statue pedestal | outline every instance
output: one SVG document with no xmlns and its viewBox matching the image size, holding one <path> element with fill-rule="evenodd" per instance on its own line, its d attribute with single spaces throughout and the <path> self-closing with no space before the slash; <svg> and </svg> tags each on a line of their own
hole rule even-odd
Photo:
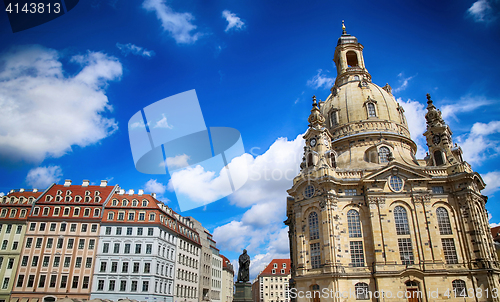
<svg viewBox="0 0 500 302">
<path fill-rule="evenodd" d="M 250 283 L 245 283 L 237 282 L 239 283 L 235 283 L 235 293 L 233 298 L 233 302 L 252 302 L 252 284 Z"/>
</svg>

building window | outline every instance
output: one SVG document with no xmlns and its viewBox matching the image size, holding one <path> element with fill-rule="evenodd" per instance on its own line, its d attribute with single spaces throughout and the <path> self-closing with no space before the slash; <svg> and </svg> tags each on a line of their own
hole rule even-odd
<svg viewBox="0 0 500 302">
<path fill-rule="evenodd" d="M 75 276 L 73 277 L 72 288 L 78 288 L 79 278 L 79 276 Z"/>
<path fill-rule="evenodd" d="M 453 292 L 454 292 L 455 297 L 467 297 L 467 294 L 466 285 L 465 281 L 457 279 L 457 280 L 452 281 Z"/>
<path fill-rule="evenodd" d="M 98 284 L 97 289 L 99 291 L 103 291 L 104 287 L 104 280 L 98 280 Z"/>
<path fill-rule="evenodd" d="M 149 282 L 147 281 L 143 281 L 142 290 L 143 292 L 147 292 L 149 288 Z"/>
<path fill-rule="evenodd" d="M 9 258 L 8 264 L 7 265 L 7 269 L 12 269 L 14 264 L 14 258 Z"/>
<path fill-rule="evenodd" d="M 86 259 L 86 263 L 85 267 L 87 268 L 91 268 L 92 266 L 92 257 L 87 257 Z"/>
<path fill-rule="evenodd" d="M 76 260 L 75 266 L 76 268 L 80 268 L 81 266 L 82 261 L 82 257 L 77 257 Z"/>
<path fill-rule="evenodd" d="M 410 234 L 409 227 L 406 209 L 401 206 L 396 206 L 394 210 L 394 218 L 396 227 L 397 235 L 408 235 Z"/>
<path fill-rule="evenodd" d="M 120 245 L 119 243 L 115 243 L 114 246 L 114 251 L 112 251 L 116 254 L 119 253 Z"/>
<path fill-rule="evenodd" d="M 373 103 L 367 103 L 368 117 L 376 117 L 376 113 L 375 106 Z"/>
<path fill-rule="evenodd" d="M 35 248 L 40 248 L 42 247 L 43 239 L 44 238 L 37 238 L 36 245 L 35 243 Z"/>
<path fill-rule="evenodd" d="M 355 286 L 356 300 L 368 300 L 369 298 L 369 289 L 368 284 L 361 282 L 360 283 L 356 283 Z"/>
<path fill-rule="evenodd" d="M 38 287 L 41 288 L 43 288 L 45 285 L 46 275 L 40 275 Z"/>
<path fill-rule="evenodd" d="M 110 280 L 109 285 L 109 291 L 114 291 L 115 289 L 115 280 Z"/>
<path fill-rule="evenodd" d="M 133 221 L 135 218 L 135 213 L 133 212 L 129 212 L 128 216 L 128 220 L 129 220 Z"/>
<path fill-rule="evenodd" d="M 358 238 L 362 237 L 360 221 L 359 213 L 355 210 L 349 210 L 347 214 L 348 225 L 349 237 L 352 238 Z"/>
<path fill-rule="evenodd" d="M 39 258 L 39 256 L 33 256 L 32 262 L 32 266 L 35 267 L 37 266 Z"/>
<path fill-rule="evenodd" d="M 144 268 L 144 273 L 150 273 L 150 263 L 145 263 Z M 195 279 L 194 281 L 196 281 Z"/>
<path fill-rule="evenodd" d="M 153 236 L 153 230 L 154 232 L 153 228 L 148 228 L 148 236 Z"/>
<path fill-rule="evenodd" d="M 139 272 L 139 268 L 140 264 L 138 262 L 134 262 L 133 267 L 133 273 L 137 273 Z"/>
<path fill-rule="evenodd" d="M 127 281 L 123 280 L 120 282 L 120 291 L 125 291 L 126 289 L 126 282 Z"/>
<path fill-rule="evenodd" d="M 142 227 L 138 227 L 137 230 L 137 234 L 138 236 L 142 236 L 143 234 L 143 228 Z"/>
<path fill-rule="evenodd" d="M 56 229 L 56 223 L 51 223 L 50 226 L 50 231 L 55 231 Z"/>
<path fill-rule="evenodd" d="M 60 228 L 60 232 L 65 232 L 66 230 L 66 223 L 61 223 Z"/>
<path fill-rule="evenodd" d="M 116 230 L 116 235 L 121 235 L 122 233 L 122 228 L 121 227 L 117 227 Z"/>
<path fill-rule="evenodd" d="M 390 151 L 388 147 L 383 146 L 379 148 L 379 162 L 381 163 L 385 163 L 389 162 L 389 157 Z"/>
<path fill-rule="evenodd" d="M 132 227 L 128 227 L 126 230 L 126 234 L 128 235 L 132 235 L 132 231 L 133 231 Z"/>
<path fill-rule="evenodd" d="M 39 231 L 43 232 L 44 230 L 45 232 L 46 223 L 40 223 L 39 227 Z"/>
<path fill-rule="evenodd" d="M 149 216 L 149 221 L 154 221 L 155 219 L 155 214 L 151 213 Z"/>
<path fill-rule="evenodd" d="M 413 254 L 412 245 L 410 238 L 399 238 L 398 241 L 398 245 L 399 249 L 400 257 L 401 260 L 404 265 L 410 265 L 414 264 L 414 258 Z"/>
<path fill-rule="evenodd" d="M 24 275 L 19 275 L 18 278 L 17 285 L 15 286 L 19 287 L 22 287 L 23 285 L 24 279 Z"/>
<path fill-rule="evenodd" d="M 109 212 L 107 217 L 109 217 L 106 219 L 110 220 L 113 220 L 114 218 L 114 213 L 113 212 Z"/>
<path fill-rule="evenodd" d="M 111 272 L 117 272 L 117 262 L 112 262 L 111 267 Z"/>
<path fill-rule="evenodd" d="M 391 189 L 396 192 L 400 192 L 403 188 L 403 181 L 400 177 L 396 175 L 392 175 L 389 180 L 389 184 Z"/>
<path fill-rule="evenodd" d="M 364 259 L 363 246 L 362 241 L 351 241 L 350 244 L 351 264 L 355 267 L 360 267 L 364 266 Z"/>
<path fill-rule="evenodd" d="M 24 247 L 28 248 L 31 248 L 32 244 L 33 238 L 27 238 L 26 242 L 26 246 Z"/>
<path fill-rule="evenodd" d="M 60 288 L 66 288 L 67 286 L 67 282 L 68 276 L 63 276 L 65 275 L 61 276 L 61 279 Z"/>
<path fill-rule="evenodd" d="M 105 230 L 105 235 L 111 235 L 111 227 L 106 227 Z"/>
<path fill-rule="evenodd" d="M 141 252 L 141 244 L 136 244 L 135 247 L 135 252 L 136 254 L 140 254 Z"/>
<path fill-rule="evenodd" d="M 139 213 L 139 221 L 144 221 L 145 219 L 145 213 Z"/>
<path fill-rule="evenodd" d="M 63 213 L 64 216 L 69 216 L 70 208 L 69 207 L 65 207 Z"/>
<path fill-rule="evenodd" d="M 124 262 L 122 265 L 122 273 L 127 273 L 128 271 L 128 262 Z"/>
<path fill-rule="evenodd" d="M 102 261 L 100 267 L 100 272 L 106 272 L 106 270 L 107 262 Z"/>
<path fill-rule="evenodd" d="M 434 157 L 436 166 L 439 166 L 444 164 L 444 161 L 442 152 L 440 150 L 436 150 L 433 154 L 434 154 Z"/>
<path fill-rule="evenodd" d="M 109 251 L 109 243 L 104 243 L 103 246 L 103 253 L 108 253 Z"/>
<path fill-rule="evenodd" d="M 57 247 L 59 249 L 61 249 L 63 247 L 64 239 L 62 238 L 58 238 Z"/>
<path fill-rule="evenodd" d="M 89 276 L 84 276 L 83 281 L 82 288 L 84 289 L 88 289 L 89 287 Z"/>
<path fill-rule="evenodd" d="M 13 244 L 12 248 L 13 250 L 17 250 L 19 242 L 18 241 L 14 241 Z"/>
<path fill-rule="evenodd" d="M 28 265 L 29 257 L 30 256 L 23 256 L 22 260 L 21 265 L 22 266 L 24 267 Z M 1 259 L 3 259 L 2 257 Z"/>
<path fill-rule="evenodd" d="M 94 249 L 95 245 L 95 239 L 90 239 L 89 242 L 88 250 L 89 248 L 90 250 Z"/>
<path fill-rule="evenodd" d="M 441 186 L 433 186 L 432 189 L 433 194 L 443 194 L 444 192 L 444 188 Z"/>
<path fill-rule="evenodd" d="M 29 275 L 28 281 L 27 283 L 27 287 L 33 287 L 34 285 L 35 275 Z"/>
<path fill-rule="evenodd" d="M 49 262 L 50 260 L 49 256 L 44 256 L 42 265 L 43 267 L 47 267 L 49 266 Z"/>
<path fill-rule="evenodd" d="M 60 258 L 61 257 L 57 256 L 55 257 L 54 258 L 53 267 L 59 267 L 60 262 Z"/>
<path fill-rule="evenodd" d="M 50 288 L 55 288 L 56 286 L 57 279 L 57 275 L 51 275 L 49 285 Z"/>
<path fill-rule="evenodd" d="M 65 268 L 70 267 L 71 259 L 71 257 L 65 257 L 64 266 Z"/>
<path fill-rule="evenodd" d="M 440 235 L 451 235 L 452 233 L 451 222 L 450 224 L 449 216 L 447 211 L 444 207 L 440 207 L 436 210 L 436 214 L 438 222 L 438 226 L 440 231 Z"/>
<path fill-rule="evenodd" d="M 138 281 L 132 281 L 131 286 L 131 290 L 132 292 L 136 292 L 137 290 L 138 285 Z"/>
<path fill-rule="evenodd" d="M 309 215 L 309 230 L 310 240 L 320 239 L 319 238 L 319 231 L 318 216 L 316 212 L 311 212 Z"/>
<path fill-rule="evenodd" d="M 441 239 L 444 253 L 445 260 L 447 264 L 457 264 L 458 260 L 455 247 L 454 240 L 453 238 L 443 238 Z"/>
<path fill-rule="evenodd" d="M 125 254 L 129 254 L 130 252 L 131 245 L 129 244 L 125 244 L 124 252 Z"/>
<path fill-rule="evenodd" d="M 330 121 L 331 127 L 334 127 L 338 125 L 338 110 L 333 110 L 330 114 Z"/>
<path fill-rule="evenodd" d="M 77 226 L 77 224 L 71 224 L 70 227 L 70 232 L 76 232 Z"/>
<path fill-rule="evenodd" d="M 152 244 L 147 244 L 146 247 L 146 254 L 151 254 L 152 252 Z"/>
<path fill-rule="evenodd" d="M 321 262 L 320 243 L 312 243 L 314 244 L 310 244 L 311 262 L 311 266 L 313 269 L 318 268 L 320 267 L 321 263 Z"/>
<path fill-rule="evenodd" d="M 125 213 L 123 212 L 119 212 L 118 214 L 118 218 L 116 219 L 120 220 L 124 220 Z"/>
</svg>

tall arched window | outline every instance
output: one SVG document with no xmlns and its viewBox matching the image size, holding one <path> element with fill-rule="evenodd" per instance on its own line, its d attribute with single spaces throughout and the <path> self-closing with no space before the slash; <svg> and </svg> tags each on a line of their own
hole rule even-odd
<svg viewBox="0 0 500 302">
<path fill-rule="evenodd" d="M 309 215 L 309 228 L 310 240 L 320 239 L 319 238 L 319 231 L 318 216 L 316 212 L 311 212 Z"/>
<path fill-rule="evenodd" d="M 400 206 L 396 206 L 394 210 L 394 217 L 396 228 L 397 235 L 408 235 L 410 234 L 408 221 L 407 214 L 407 213 L 404 207 Z"/>
<path fill-rule="evenodd" d="M 440 150 L 436 150 L 434 153 L 434 157 L 436 166 L 439 166 L 444 164 L 443 156 L 441 151 Z"/>
<path fill-rule="evenodd" d="M 452 282 L 453 291 L 455 296 L 456 297 L 466 297 L 467 295 L 466 285 L 465 281 L 458 279 L 453 281 Z"/>
<path fill-rule="evenodd" d="M 367 103 L 368 117 L 376 117 L 375 105 L 372 103 Z"/>
<path fill-rule="evenodd" d="M 355 210 L 349 210 L 347 214 L 348 225 L 349 237 L 352 238 L 357 238 L 362 237 L 362 236 L 359 213 Z"/>
<path fill-rule="evenodd" d="M 452 230 L 450 221 L 449 216 L 447 211 L 444 207 L 440 207 L 436 210 L 436 214 L 438 222 L 438 226 L 440 231 L 440 235 L 448 235 L 452 234 Z"/>
<path fill-rule="evenodd" d="M 348 51 L 346 54 L 347 63 L 349 67 L 357 67 L 358 65 L 358 60 L 356 52 L 352 51 Z"/>
<path fill-rule="evenodd" d="M 381 163 L 385 163 L 389 161 L 389 157 L 390 151 L 388 147 L 383 146 L 379 148 L 379 162 Z"/>
<path fill-rule="evenodd" d="M 309 167 L 313 165 L 313 155 L 310 153 L 309 152 L 307 159 L 307 166 Z"/>
<path fill-rule="evenodd" d="M 336 168 L 337 167 L 336 162 L 336 158 L 334 153 L 330 153 L 330 161 L 332 168 Z"/>
<path fill-rule="evenodd" d="M 360 283 L 356 283 L 355 286 L 356 300 L 367 300 L 369 299 L 369 295 L 368 290 L 369 292 L 369 287 L 367 283 L 359 282 Z"/>
</svg>

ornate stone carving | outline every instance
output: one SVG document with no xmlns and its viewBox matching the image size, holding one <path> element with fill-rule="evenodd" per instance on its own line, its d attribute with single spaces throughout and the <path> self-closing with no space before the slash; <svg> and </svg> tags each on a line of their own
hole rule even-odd
<svg viewBox="0 0 500 302">
<path fill-rule="evenodd" d="M 386 198 L 384 197 L 368 197 L 368 202 L 371 204 L 385 204 Z"/>
<path fill-rule="evenodd" d="M 414 202 L 425 203 L 429 203 L 431 200 L 431 196 L 428 194 L 420 194 L 418 195 L 413 195 L 413 200 Z"/>
</svg>

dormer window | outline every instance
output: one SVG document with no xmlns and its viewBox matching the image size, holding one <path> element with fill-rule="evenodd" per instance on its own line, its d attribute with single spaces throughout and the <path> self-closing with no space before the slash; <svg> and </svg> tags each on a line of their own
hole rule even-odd
<svg viewBox="0 0 500 302">
<path fill-rule="evenodd" d="M 112 203 L 113 206 L 117 206 L 118 202 L 118 200 L 113 200 Z"/>
<path fill-rule="evenodd" d="M 45 200 L 48 201 L 52 200 L 51 199 L 51 196 L 49 195 L 47 195 Z"/>
<path fill-rule="evenodd" d="M 148 205 L 148 201 L 147 200 L 143 200 L 142 203 L 142 207 L 146 207 Z"/>
<path fill-rule="evenodd" d="M 60 190 L 58 190 L 56 194 L 57 195 L 62 195 L 62 191 Z"/>
<path fill-rule="evenodd" d="M 135 207 L 137 206 L 138 202 L 137 200 L 133 200 L 132 202 L 132 206 Z"/>
<path fill-rule="evenodd" d="M 389 148 L 383 146 L 379 148 L 379 162 L 381 163 L 385 163 L 389 162 L 389 158 L 390 152 Z"/>
<path fill-rule="evenodd" d="M 375 105 L 372 103 L 368 103 L 367 106 L 368 113 L 368 117 L 376 117 Z"/>
</svg>

